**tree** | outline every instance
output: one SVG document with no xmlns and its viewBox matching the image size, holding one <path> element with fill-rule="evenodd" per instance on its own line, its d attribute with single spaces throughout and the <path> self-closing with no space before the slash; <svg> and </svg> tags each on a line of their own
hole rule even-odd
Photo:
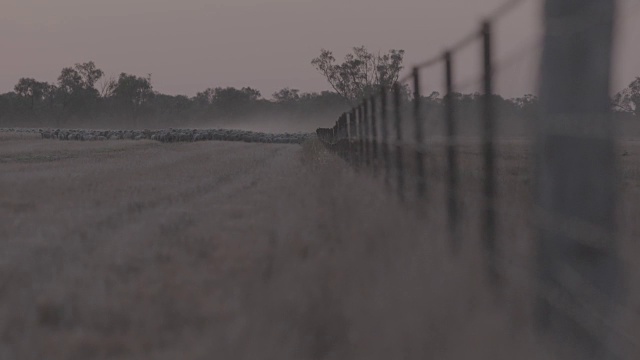
<svg viewBox="0 0 640 360">
<path fill-rule="evenodd" d="M 98 80 L 105 74 L 102 70 L 98 69 L 93 61 L 89 62 L 80 64 L 75 64 L 75 69 L 81 77 L 82 81 L 82 85 L 84 89 L 93 89 Z"/>
<path fill-rule="evenodd" d="M 215 94 L 215 89 L 209 88 L 205 90 L 197 93 L 193 100 L 195 103 L 201 106 L 206 106 L 210 105 L 213 101 Z"/>
<path fill-rule="evenodd" d="M 400 72 L 403 68 L 405 50 L 391 50 L 386 54 L 372 54 L 364 47 L 353 47 L 353 53 L 347 54 L 342 64 L 337 64 L 332 52 L 322 48 L 320 56 L 312 60 L 312 65 L 324 76 L 335 91 L 353 104 L 365 97 L 371 95 L 383 86 L 390 88 L 398 80 Z"/>
<path fill-rule="evenodd" d="M 91 61 L 87 63 L 77 64 L 72 67 L 63 68 L 58 79 L 58 92 L 62 102 L 63 108 L 71 108 L 75 109 L 88 107 L 97 100 L 100 94 L 95 87 L 96 82 L 105 74 L 99 69 L 97 69 L 94 63 Z"/>
<path fill-rule="evenodd" d="M 292 103 L 298 101 L 300 98 L 300 90 L 296 89 L 284 88 L 274 93 L 272 96 L 278 104 L 279 103 Z"/>
<path fill-rule="evenodd" d="M 151 82 L 151 73 L 146 77 L 140 77 L 124 73 L 121 73 L 112 91 L 112 98 L 124 108 L 129 111 L 135 116 L 141 106 L 151 99 L 153 95 L 153 88 Z"/>
<path fill-rule="evenodd" d="M 65 93 L 70 94 L 80 91 L 83 88 L 82 77 L 75 69 L 70 67 L 67 67 L 62 69 L 60 76 L 58 78 L 58 86 L 59 90 Z"/>
<path fill-rule="evenodd" d="M 232 87 L 223 88 L 219 87 L 215 88 L 213 92 L 212 103 L 217 103 L 219 104 L 229 102 L 234 103 L 232 102 L 253 101 L 258 100 L 261 96 L 260 91 L 256 90 L 249 87 L 245 87 L 241 89 L 237 89 Z"/>
<path fill-rule="evenodd" d="M 45 82 L 39 82 L 32 78 L 21 78 L 15 86 L 14 89 L 15 93 L 21 97 L 28 100 L 32 111 L 35 107 L 35 103 L 43 100 L 50 95 L 52 85 Z"/>
<path fill-rule="evenodd" d="M 107 98 L 112 97 L 118 82 L 116 78 L 112 76 L 109 77 L 104 79 L 101 83 L 99 87 L 100 89 L 99 93 L 101 98 Z"/>
<path fill-rule="evenodd" d="M 241 89 L 237 89 L 232 87 L 222 88 L 218 88 L 214 89 L 211 104 L 221 111 L 226 116 L 234 116 L 243 114 L 250 110 L 251 106 L 256 104 L 261 97 L 260 91 L 247 87 Z"/>
<path fill-rule="evenodd" d="M 640 77 L 636 77 L 636 79 L 625 89 L 615 95 L 613 100 L 614 108 L 620 111 L 632 113 L 636 116 L 640 117 Z"/>
<path fill-rule="evenodd" d="M 47 85 L 44 89 L 43 98 L 47 103 L 49 108 L 53 108 L 54 106 L 58 89 L 56 85 L 52 84 L 44 83 Z"/>
<path fill-rule="evenodd" d="M 59 88 L 68 93 L 80 92 L 82 90 L 98 93 L 94 86 L 97 82 L 104 74 L 102 70 L 97 69 L 93 61 L 87 62 L 89 63 L 76 64 L 72 67 L 64 67 L 58 79 Z"/>
</svg>

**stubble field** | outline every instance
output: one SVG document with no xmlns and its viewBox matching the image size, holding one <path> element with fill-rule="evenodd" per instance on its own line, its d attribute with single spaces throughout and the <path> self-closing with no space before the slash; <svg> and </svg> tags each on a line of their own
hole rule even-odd
<svg viewBox="0 0 640 360">
<path fill-rule="evenodd" d="M 533 287 L 529 150 L 523 143 L 505 145 L 499 155 L 499 223 L 504 285 L 498 298 L 486 284 L 479 237 L 481 202 L 476 193 L 480 176 L 479 153 L 471 148 L 462 151 L 462 217 L 459 252 L 454 256 L 446 228 L 442 180 L 435 158 L 428 173 L 433 174 L 428 203 L 401 204 L 369 170 L 355 171 L 316 142 L 298 145 L 215 142 L 165 144 L 149 141 L 64 142 L 0 133 L 0 359 L 416 359 L 529 359 L 550 358 L 533 334 L 531 310 Z M 622 356 L 638 352 L 634 339 L 640 338 L 640 272 L 635 262 L 640 233 L 637 221 L 640 180 L 640 145 L 626 141 L 620 148 L 621 181 L 620 238 L 628 285 L 626 300 L 620 304 L 611 331 Z"/>
</svg>

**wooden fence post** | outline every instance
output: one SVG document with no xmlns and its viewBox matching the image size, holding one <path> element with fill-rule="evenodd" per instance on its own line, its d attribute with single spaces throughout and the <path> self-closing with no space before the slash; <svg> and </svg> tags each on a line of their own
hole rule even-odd
<svg viewBox="0 0 640 360">
<path fill-rule="evenodd" d="M 458 179 L 456 142 L 457 140 L 456 131 L 455 108 L 453 94 L 454 94 L 453 83 L 453 61 L 451 52 L 445 53 L 445 84 L 446 94 L 444 99 L 445 105 L 446 146 L 448 175 L 447 182 L 448 225 L 454 248 L 455 250 L 459 246 L 458 231 L 458 191 L 457 193 Z"/>
<path fill-rule="evenodd" d="M 403 146 L 402 121 L 401 100 L 401 85 L 395 82 L 393 91 L 394 95 L 394 111 L 395 121 L 396 143 L 395 149 L 396 155 L 396 164 L 397 186 L 398 195 L 401 201 L 405 201 L 404 189 Z"/>
<path fill-rule="evenodd" d="M 383 86 L 380 91 L 381 117 L 381 132 L 382 140 L 381 138 L 383 159 L 385 170 L 385 174 L 384 178 L 385 184 L 389 189 L 391 184 L 390 179 L 391 166 L 390 162 L 389 145 L 389 134 L 387 104 L 387 93 L 388 89 Z"/>
<path fill-rule="evenodd" d="M 416 181 L 416 189 L 418 198 L 423 199 L 426 195 L 426 183 L 425 166 L 424 162 L 425 156 L 424 156 L 426 147 L 424 143 L 424 120 L 422 115 L 421 102 L 421 94 L 419 73 L 419 69 L 417 67 L 413 69 L 414 94 L 414 108 L 413 106 L 415 141 Z"/>
<path fill-rule="evenodd" d="M 483 41 L 483 54 L 484 76 L 483 81 L 484 89 L 482 123 L 483 133 L 482 148 L 484 167 L 484 177 L 483 192 L 484 202 L 483 243 L 485 247 L 489 279 L 496 286 L 500 279 L 498 246 L 496 236 L 496 224 L 495 209 L 496 203 L 495 198 L 496 194 L 495 185 L 495 171 L 494 160 L 495 156 L 494 143 L 494 125 L 493 60 L 492 28 L 490 22 L 485 22 L 482 27 L 481 33 Z"/>
<path fill-rule="evenodd" d="M 538 242 L 537 272 L 539 283 L 537 310 L 540 332 L 562 343 L 580 359 L 602 359 L 619 358 L 612 353 L 621 349 L 610 345 L 609 338 L 615 333 L 608 322 L 619 296 L 618 289 L 621 284 L 620 268 L 615 237 L 616 175 L 613 127 L 611 119 L 609 94 L 615 6 L 615 0 L 547 0 L 545 7 L 545 31 L 541 81 L 541 115 L 537 122 L 536 151 L 536 199 Z"/>
</svg>

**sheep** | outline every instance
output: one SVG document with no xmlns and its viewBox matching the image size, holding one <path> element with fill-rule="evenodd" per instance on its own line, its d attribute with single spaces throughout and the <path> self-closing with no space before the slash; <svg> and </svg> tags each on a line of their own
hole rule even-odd
<svg viewBox="0 0 640 360">
<path fill-rule="evenodd" d="M 261 132 L 226 129 L 175 129 L 171 128 L 160 130 L 97 130 L 75 129 L 0 129 L 0 132 L 8 132 L 40 134 L 42 139 L 50 139 L 84 141 L 93 140 L 116 140 L 120 139 L 137 140 L 143 140 L 148 139 L 165 143 L 176 142 L 190 142 L 211 140 L 226 141 L 237 141 L 267 143 L 281 143 L 298 144 L 315 137 L 330 137 L 329 129 L 319 129 L 317 133 L 288 133 L 272 134 Z"/>
</svg>

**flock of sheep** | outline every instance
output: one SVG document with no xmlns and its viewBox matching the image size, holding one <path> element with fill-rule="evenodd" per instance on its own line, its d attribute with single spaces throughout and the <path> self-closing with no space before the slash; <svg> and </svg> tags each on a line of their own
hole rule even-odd
<svg viewBox="0 0 640 360">
<path fill-rule="evenodd" d="M 189 142 L 213 140 L 226 141 L 235 141 L 269 143 L 280 143 L 299 144 L 316 136 L 314 133 L 288 133 L 274 134 L 242 130 L 214 129 L 184 129 L 138 130 L 98 130 L 76 129 L 40 129 L 13 128 L 9 129 L 0 129 L 0 132 L 8 132 L 38 134 L 44 139 L 72 140 L 79 141 L 116 140 L 153 140 L 166 143 L 177 142 Z"/>
</svg>

